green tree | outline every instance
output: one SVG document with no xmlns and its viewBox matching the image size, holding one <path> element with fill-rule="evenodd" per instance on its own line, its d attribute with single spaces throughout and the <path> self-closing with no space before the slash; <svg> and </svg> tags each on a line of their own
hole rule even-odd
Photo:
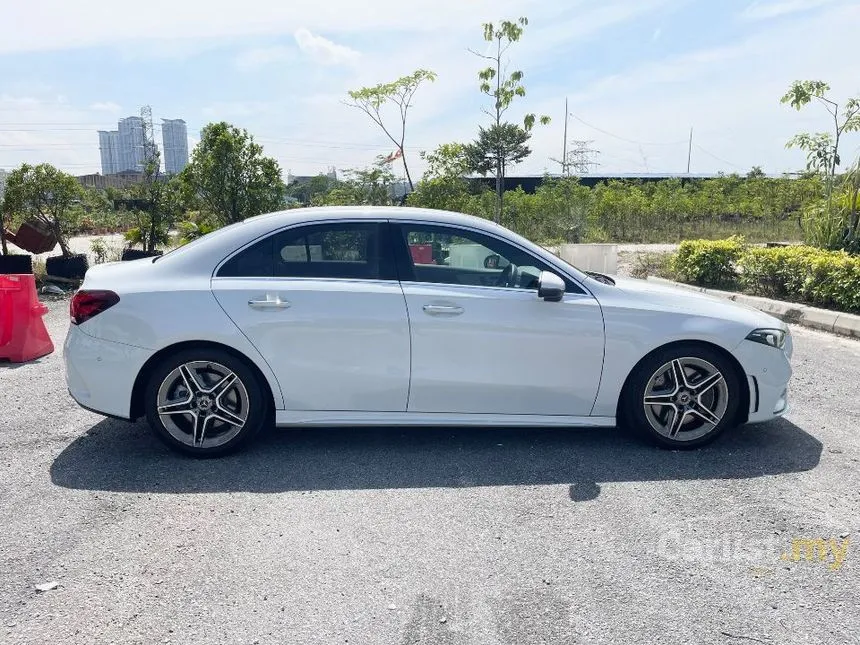
<svg viewBox="0 0 860 645">
<path fill-rule="evenodd" d="M 323 195 L 331 191 L 338 183 L 336 179 L 327 175 L 321 174 L 310 178 L 307 182 L 295 182 L 286 187 L 286 196 L 296 198 L 302 205 L 310 205 L 318 195 Z"/>
<path fill-rule="evenodd" d="M 77 213 L 77 207 L 84 195 L 83 188 L 76 178 L 61 171 L 49 164 L 45 163 L 34 166 L 26 163 L 9 173 L 4 198 L 3 211 L 9 215 L 14 223 L 29 220 L 35 220 L 47 227 L 57 239 L 64 257 L 72 256 L 67 240 L 73 229 Z"/>
<path fill-rule="evenodd" d="M 134 212 L 136 226 L 126 233 L 126 239 L 132 244 L 140 244 L 143 250 L 152 253 L 159 246 L 167 245 L 169 238 L 169 231 L 182 209 L 182 187 L 178 178 L 168 178 L 160 173 L 160 154 L 156 146 L 150 145 L 145 147 L 148 152 L 144 167 L 143 180 L 129 189 L 131 199 L 141 207 Z"/>
<path fill-rule="evenodd" d="M 506 74 L 506 55 L 511 46 L 519 41 L 528 22 L 527 17 L 521 17 L 515 21 L 502 21 L 496 24 L 487 22 L 482 25 L 484 41 L 492 44 L 491 54 L 484 54 L 470 49 L 473 54 L 491 63 L 478 74 L 480 91 L 492 99 L 492 108 L 483 110 L 492 120 L 492 126 L 486 130 L 492 134 L 484 136 L 484 144 L 494 140 L 498 146 L 494 153 L 495 165 L 490 169 L 484 170 L 483 174 L 493 171 L 496 181 L 496 203 L 495 221 L 499 222 L 502 217 L 505 170 L 507 166 L 516 163 L 524 158 L 505 157 L 506 152 L 517 153 L 520 149 L 515 145 L 506 148 L 502 147 L 502 142 L 511 144 L 510 130 L 502 131 L 503 117 L 516 97 L 525 97 L 526 91 L 523 82 L 524 73 L 518 69 Z M 538 118 L 534 113 L 527 113 L 523 118 L 522 130 L 526 133 L 530 132 Z M 547 125 L 551 119 L 547 116 L 540 116 L 539 122 Z M 481 145 L 482 128 L 474 145 Z M 521 138 L 518 134 L 513 139 Z"/>
<path fill-rule="evenodd" d="M 813 101 L 819 102 L 830 115 L 833 121 L 833 132 L 800 133 L 791 138 L 786 145 L 790 148 L 797 147 L 807 152 L 807 168 L 824 175 L 826 182 L 825 186 L 827 198 L 830 202 L 837 167 L 841 164 L 839 146 L 844 133 L 860 130 L 860 98 L 854 97 L 847 99 L 841 113 L 839 103 L 828 96 L 831 87 L 825 82 L 814 80 L 794 81 L 781 100 L 783 104 L 787 103 L 799 111 Z"/>
<path fill-rule="evenodd" d="M 453 142 L 440 145 L 431 152 L 421 151 L 421 157 L 429 164 L 415 191 L 408 196 L 408 203 L 412 206 L 462 212 L 466 210 L 471 192 L 469 181 L 463 176 L 470 171 L 470 163 L 466 153 L 467 147 L 460 143 Z"/>
<path fill-rule="evenodd" d="M 438 76 L 433 72 L 422 68 L 407 76 L 402 77 L 390 83 L 382 83 L 372 87 L 361 88 L 348 93 L 351 100 L 347 105 L 360 109 L 380 128 L 396 147 L 395 155 L 401 159 L 409 186 L 410 191 L 414 190 L 413 184 L 408 166 L 404 147 L 405 143 L 407 117 L 414 96 L 419 87 L 426 81 L 433 82 Z M 386 105 L 397 106 L 397 126 L 386 125 L 382 112 Z"/>
<path fill-rule="evenodd" d="M 504 179 L 507 166 L 515 164 L 521 161 L 531 154 L 531 149 L 526 145 L 531 135 L 524 129 L 516 124 L 504 123 L 499 125 L 492 125 L 488 128 L 479 127 L 479 134 L 477 139 L 466 147 L 466 156 L 472 169 L 483 175 L 496 171 L 498 178 Z"/>
<path fill-rule="evenodd" d="M 216 216 L 222 224 L 230 224 L 253 216 L 283 208 L 285 189 L 280 167 L 275 159 L 264 156 L 262 148 L 245 129 L 240 129 L 225 122 L 210 123 L 202 129 L 200 142 L 193 151 L 189 165 L 179 175 L 184 191 L 185 197 L 189 204 L 199 203 L 204 209 Z"/>
<path fill-rule="evenodd" d="M 832 131 L 810 133 L 806 132 L 798 133 L 787 143 L 787 147 L 797 147 L 807 152 L 807 169 L 822 176 L 824 181 L 824 198 L 821 203 L 811 205 L 806 211 L 805 228 L 807 239 L 810 243 L 826 248 L 856 249 L 858 245 L 858 227 L 855 216 L 856 212 L 853 188 L 854 169 L 848 172 L 840 187 L 841 193 L 836 196 L 837 180 L 836 169 L 842 163 L 839 147 L 844 134 L 860 130 L 860 97 L 849 97 L 842 107 L 828 95 L 831 87 L 825 82 L 816 80 L 794 81 L 781 101 L 799 110 L 814 101 L 821 103 L 832 119 Z"/>
<path fill-rule="evenodd" d="M 372 168 L 347 170 L 343 171 L 345 179 L 326 194 L 317 196 L 313 205 L 392 205 L 392 187 L 395 177 L 386 164 L 377 162 Z"/>
</svg>

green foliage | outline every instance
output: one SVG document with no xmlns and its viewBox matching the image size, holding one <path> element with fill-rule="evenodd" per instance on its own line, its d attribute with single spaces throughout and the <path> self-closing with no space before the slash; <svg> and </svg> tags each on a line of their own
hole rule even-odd
<svg viewBox="0 0 860 645">
<path fill-rule="evenodd" d="M 821 181 L 817 178 L 786 179 L 757 178 L 746 180 L 735 175 L 706 180 L 690 180 L 671 179 L 658 182 L 612 181 L 589 188 L 580 184 L 576 178 L 545 179 L 533 195 L 511 190 L 504 193 L 507 206 L 501 223 L 532 239 L 543 242 L 673 242 L 696 237 L 722 238 L 735 233 L 742 233 L 753 241 L 770 240 L 798 241 L 803 238 L 804 211 L 819 198 Z M 490 219 L 494 217 L 494 195 L 487 195 L 485 185 L 459 178 L 439 176 L 423 179 L 409 198 L 408 205 L 463 212 Z"/>
<path fill-rule="evenodd" d="M 528 132 L 515 124 L 505 123 L 499 125 L 492 125 L 488 128 L 479 127 L 479 134 L 477 139 L 463 148 L 470 169 L 484 176 L 500 168 L 503 174 L 509 165 L 515 164 L 521 161 L 531 154 L 530 148 L 526 145 L 531 136 Z"/>
<path fill-rule="evenodd" d="M 735 236 L 724 240 L 689 240 L 681 242 L 678 251 L 673 260 L 672 268 L 680 280 L 697 285 L 721 288 L 732 287 L 737 280 L 736 265 L 746 247 L 743 238 Z"/>
<path fill-rule="evenodd" d="M 372 87 L 362 88 L 348 92 L 351 102 L 347 104 L 359 109 L 366 114 L 384 133 L 395 145 L 402 161 L 411 192 L 414 187 L 408 167 L 404 148 L 406 131 L 407 112 L 412 105 L 412 101 L 417 90 L 425 82 L 434 82 L 438 76 L 433 72 L 425 69 L 419 69 L 411 74 L 400 78 L 390 83 L 382 83 Z M 396 106 L 398 113 L 397 117 L 399 124 L 398 129 L 393 129 L 385 124 L 386 120 L 381 112 L 386 104 Z"/>
<path fill-rule="evenodd" d="M 338 184 L 326 194 L 317 195 L 313 202 L 313 206 L 362 205 L 392 205 L 392 187 L 395 177 L 385 164 L 378 164 L 373 167 L 361 170 L 351 170 L 343 171 L 346 179 Z"/>
<path fill-rule="evenodd" d="M 859 159 L 845 175 L 837 178 L 836 189 L 830 200 L 822 199 L 809 205 L 804 212 L 804 226 L 805 240 L 812 245 L 825 249 L 836 250 L 842 249 L 852 253 L 860 253 L 860 161 Z"/>
<path fill-rule="evenodd" d="M 169 230 L 183 209 L 183 186 L 180 179 L 176 177 L 169 179 L 160 175 L 160 156 L 157 149 L 151 149 L 149 158 L 145 167 L 143 181 L 130 187 L 128 193 L 132 201 L 140 206 L 131 212 L 133 227 L 124 234 L 131 245 L 140 244 L 144 251 L 153 252 L 157 247 L 167 245 L 169 240 Z"/>
<path fill-rule="evenodd" d="M 113 262 L 120 261 L 122 254 L 122 246 L 115 244 L 109 244 L 104 237 L 98 237 L 90 241 L 90 249 L 95 258 L 95 264 L 101 264 L 107 262 Z"/>
<path fill-rule="evenodd" d="M 516 70 L 504 75 L 504 56 L 512 44 L 519 41 L 528 22 L 527 17 L 521 17 L 515 21 L 504 20 L 498 23 L 484 23 L 482 27 L 484 40 L 495 44 L 495 54 L 490 56 L 472 52 L 481 57 L 490 61 L 491 65 L 479 71 L 479 90 L 493 100 L 493 111 L 488 113 L 494 116 L 496 126 L 500 125 L 502 116 L 516 97 L 525 97 L 526 91 L 522 82 L 524 75 L 522 71 Z M 531 112 L 523 117 L 523 129 L 528 132 L 533 128 L 538 117 Z M 539 120 L 541 124 L 547 125 L 551 119 L 547 116 L 540 116 Z"/>
<path fill-rule="evenodd" d="M 337 185 L 337 180 L 327 175 L 320 174 L 320 175 L 313 177 L 305 183 L 300 183 L 296 182 L 286 187 L 285 193 L 287 197 L 292 197 L 298 200 L 301 204 L 306 206 L 311 204 L 317 195 L 323 195 L 328 192 Z"/>
<path fill-rule="evenodd" d="M 61 171 L 49 164 L 44 163 L 35 166 L 24 164 L 10 173 L 7 180 L 2 211 L 10 216 L 9 223 L 15 225 L 28 220 L 36 220 L 48 227 L 57 239 L 65 258 L 71 255 L 67 239 L 74 229 L 79 213 L 80 202 L 85 196 L 84 191 L 76 178 Z"/>
<path fill-rule="evenodd" d="M 498 23 L 484 23 L 482 27 L 484 40 L 495 45 L 493 53 L 489 55 L 471 51 L 477 56 L 490 62 L 489 66 L 479 71 L 478 75 L 480 91 L 492 99 L 492 109 L 483 110 L 493 119 L 490 129 L 480 128 L 478 138 L 469 148 L 468 154 L 473 170 L 485 175 L 492 172 L 496 180 L 496 197 L 494 218 L 497 223 L 501 221 L 504 208 L 504 178 L 507 167 L 520 161 L 531 153 L 526 144 L 537 119 L 544 125 L 550 123 L 550 117 L 526 113 L 521 126 L 503 122 L 503 116 L 516 97 L 525 97 L 526 91 L 523 82 L 524 72 L 517 70 L 507 73 L 507 52 L 513 44 L 519 41 L 528 22 L 527 17 L 521 17 L 515 21 L 502 21 Z"/>
<path fill-rule="evenodd" d="M 635 278 L 644 279 L 650 276 L 655 276 L 668 279 L 677 279 L 674 267 L 674 253 L 661 252 L 635 253 L 630 271 L 631 276 Z"/>
<path fill-rule="evenodd" d="M 823 106 L 832 119 L 832 132 L 798 133 L 785 144 L 787 148 L 797 147 L 807 152 L 807 169 L 823 176 L 825 180 L 824 193 L 826 200 L 826 208 L 812 214 L 824 220 L 813 228 L 821 230 L 814 233 L 813 238 L 824 237 L 829 238 L 834 219 L 839 218 L 833 211 L 833 193 L 836 182 L 836 169 L 841 163 L 839 148 L 842 136 L 846 133 L 860 130 L 860 99 L 853 97 L 846 100 L 840 111 L 840 104 L 828 96 L 831 87 L 821 80 L 795 81 L 780 101 L 800 110 L 815 100 Z"/>
<path fill-rule="evenodd" d="M 263 150 L 246 130 L 240 129 L 225 122 L 207 124 L 202 130 L 200 143 L 195 147 L 189 164 L 178 177 L 182 185 L 186 204 L 191 207 L 198 206 L 216 216 L 221 224 L 234 223 L 255 215 L 277 210 L 283 207 L 285 190 L 279 165 L 275 159 L 263 156 Z"/>
<path fill-rule="evenodd" d="M 827 251 L 808 246 L 790 246 L 774 248 L 748 248 L 738 261 L 738 282 L 744 290 L 754 294 L 785 300 L 802 302 L 817 306 L 852 312 L 860 312 L 860 257 L 841 251 Z"/>
<path fill-rule="evenodd" d="M 186 219 L 177 223 L 176 227 L 179 234 L 177 241 L 178 245 L 183 245 L 207 234 L 219 228 L 219 222 L 210 214 L 197 211 L 186 213 Z"/>
<path fill-rule="evenodd" d="M 95 264 L 101 264 L 106 262 L 107 252 L 107 245 L 103 238 L 96 238 L 90 241 L 90 249 L 95 257 Z"/>
</svg>

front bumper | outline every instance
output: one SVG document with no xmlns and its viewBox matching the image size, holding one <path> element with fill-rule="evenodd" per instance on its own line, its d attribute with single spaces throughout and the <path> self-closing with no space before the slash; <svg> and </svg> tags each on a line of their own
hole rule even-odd
<svg viewBox="0 0 860 645">
<path fill-rule="evenodd" d="M 753 423 L 766 421 L 783 415 L 788 412 L 788 385 L 792 372 L 789 360 L 791 349 L 790 343 L 786 348 L 786 352 L 763 344 L 745 340 L 733 353 L 741 364 L 747 377 L 750 394 L 750 405 L 747 422 Z"/>
<path fill-rule="evenodd" d="M 64 356 L 67 386 L 71 395 L 82 407 L 104 415 L 128 419 L 130 416 L 132 393 L 136 378 L 145 362 L 153 355 L 153 351 L 133 346 L 92 337 L 73 324 L 69 329 L 64 345 Z"/>
</svg>

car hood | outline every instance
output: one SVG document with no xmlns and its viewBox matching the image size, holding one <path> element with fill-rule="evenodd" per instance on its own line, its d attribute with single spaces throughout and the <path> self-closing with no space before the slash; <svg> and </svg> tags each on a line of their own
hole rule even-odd
<svg viewBox="0 0 860 645">
<path fill-rule="evenodd" d="M 777 318 L 752 307 L 740 304 L 730 300 L 683 288 L 675 287 L 649 281 L 630 278 L 614 277 L 615 287 L 607 287 L 602 291 L 608 295 L 609 290 L 616 289 L 618 297 L 627 301 L 628 306 L 676 312 L 734 321 L 752 328 L 770 328 L 787 329 L 786 325 Z"/>
</svg>

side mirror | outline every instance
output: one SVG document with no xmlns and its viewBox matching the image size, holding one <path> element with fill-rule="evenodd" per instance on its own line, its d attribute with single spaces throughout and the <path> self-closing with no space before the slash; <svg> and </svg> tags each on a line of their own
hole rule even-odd
<svg viewBox="0 0 860 645">
<path fill-rule="evenodd" d="M 541 271 L 538 281 L 538 297 L 550 302 L 558 302 L 562 300 L 566 289 L 566 284 L 560 277 L 553 273 L 548 271 Z"/>
</svg>

